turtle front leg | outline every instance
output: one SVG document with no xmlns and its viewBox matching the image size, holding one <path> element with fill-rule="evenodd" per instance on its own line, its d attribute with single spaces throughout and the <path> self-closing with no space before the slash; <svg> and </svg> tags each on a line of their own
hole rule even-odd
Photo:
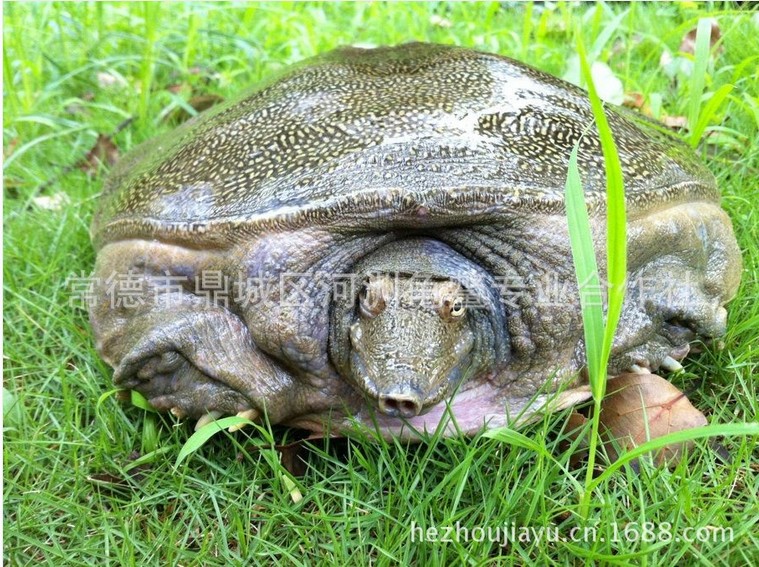
<svg viewBox="0 0 759 567">
<path fill-rule="evenodd" d="M 117 385 L 139 391 L 159 410 L 170 410 L 178 416 L 231 415 L 244 412 L 249 416 L 266 414 L 274 422 L 281 420 L 287 410 L 287 399 L 292 393 L 294 382 L 287 372 L 253 345 L 246 327 L 239 318 L 222 308 L 206 306 L 201 298 L 195 298 L 179 308 L 171 305 L 171 299 L 165 298 L 165 310 L 158 303 L 155 310 L 130 322 L 125 330 L 125 336 L 138 338 L 116 367 L 114 381 Z"/>
<path fill-rule="evenodd" d="M 294 403 L 296 383 L 291 374 L 276 361 L 256 347 L 244 322 L 228 309 L 180 287 L 168 291 L 165 286 L 166 275 L 158 275 L 160 265 L 177 265 L 184 255 L 195 262 L 191 270 L 202 269 L 197 253 L 154 243 L 126 242 L 108 245 L 96 268 L 95 301 L 90 314 L 99 352 L 115 370 L 114 383 L 120 387 L 137 390 L 157 409 L 192 418 L 240 414 L 252 418 L 266 414 L 271 422 L 279 422 L 298 409 Z M 129 276 L 129 302 L 113 288 L 113 281 L 125 274 Z"/>
</svg>

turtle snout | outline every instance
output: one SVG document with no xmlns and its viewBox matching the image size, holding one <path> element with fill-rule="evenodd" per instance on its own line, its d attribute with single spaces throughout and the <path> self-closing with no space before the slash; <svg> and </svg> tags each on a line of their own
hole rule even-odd
<svg viewBox="0 0 759 567">
<path fill-rule="evenodd" d="M 411 418 L 421 414 L 425 409 L 426 397 L 422 391 L 414 385 L 414 378 L 393 380 L 391 384 L 382 379 L 383 373 L 370 373 L 360 354 L 354 351 L 351 357 L 352 366 L 355 374 L 358 378 L 358 385 L 369 398 L 375 400 L 377 409 L 386 415 L 393 417 Z M 397 372 L 389 374 L 397 377 Z"/>
<path fill-rule="evenodd" d="M 398 417 L 409 418 L 417 416 L 421 413 L 423 406 L 423 397 L 419 391 L 413 388 L 402 390 L 390 390 L 385 392 L 381 392 L 378 397 L 378 407 L 381 412 L 392 417 Z"/>
</svg>

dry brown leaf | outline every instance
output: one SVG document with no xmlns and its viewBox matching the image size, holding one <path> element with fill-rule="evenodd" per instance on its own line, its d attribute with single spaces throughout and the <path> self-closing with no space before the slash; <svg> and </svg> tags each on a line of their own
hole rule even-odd
<svg viewBox="0 0 759 567">
<path fill-rule="evenodd" d="M 166 87 L 166 90 L 174 94 L 177 94 L 186 89 L 189 88 L 187 85 L 180 83 L 175 83 L 177 84 L 172 84 Z"/>
<path fill-rule="evenodd" d="M 638 92 L 632 92 L 628 93 L 626 92 L 624 96 L 623 105 L 629 108 L 640 109 L 644 106 L 645 98 L 643 94 Z"/>
<path fill-rule="evenodd" d="M 8 143 L 4 145 L 3 152 L 5 160 L 6 159 L 13 154 L 17 147 L 19 143 L 18 137 L 13 137 Z"/>
<path fill-rule="evenodd" d="M 93 175 L 97 173 L 101 165 L 113 166 L 119 160 L 119 151 L 117 147 L 109 136 L 100 133 L 93 147 L 82 161 L 77 166 L 83 171 L 91 175 Z"/>
<path fill-rule="evenodd" d="M 128 85 L 127 81 L 121 75 L 114 73 L 103 71 L 105 72 L 99 72 L 96 74 L 97 82 L 101 89 L 107 89 L 113 87 L 127 87 Z"/>
<path fill-rule="evenodd" d="M 607 387 L 607 394 L 602 403 L 601 421 L 611 438 L 615 439 L 619 446 L 628 449 L 636 446 L 650 439 L 654 439 L 669 433 L 703 426 L 707 424 L 707 418 L 689 402 L 686 395 L 662 377 L 652 374 L 631 374 L 621 375 L 609 380 Z M 691 443 L 669 445 L 656 454 L 656 463 L 677 464 L 686 445 L 691 447 Z M 610 458 L 617 459 L 614 449 L 610 444 L 607 448 Z"/>
<path fill-rule="evenodd" d="M 49 210 L 60 210 L 71 202 L 69 198 L 65 193 L 59 192 L 52 195 L 41 195 L 33 198 L 33 201 L 36 206 L 42 209 Z"/>
<path fill-rule="evenodd" d="M 222 96 L 214 94 L 192 96 L 187 102 L 187 104 L 199 113 L 225 100 Z M 185 122 L 193 116 L 183 108 L 177 108 L 168 115 L 168 120 L 173 123 L 178 123 Z"/>
<path fill-rule="evenodd" d="M 73 102 L 65 106 L 64 109 L 68 114 L 71 114 L 76 116 L 87 115 L 88 111 L 86 107 L 81 104 L 77 102 Z"/>
<path fill-rule="evenodd" d="M 307 456 L 307 450 L 304 444 L 304 440 L 300 440 L 284 445 L 278 445 L 274 447 L 280 454 L 280 461 L 284 469 L 295 477 L 300 477 L 304 476 L 307 468 L 306 460 Z"/>
<path fill-rule="evenodd" d="M 695 47 L 697 31 L 697 28 L 693 28 L 684 36 L 679 47 L 679 51 L 683 53 L 687 53 L 692 55 L 695 54 Z M 710 48 L 711 50 L 721 37 L 721 32 L 718 23 L 715 19 L 710 19 L 711 28 L 710 43 Z"/>
<path fill-rule="evenodd" d="M 198 112 L 201 112 L 225 100 L 222 96 L 214 94 L 208 94 L 206 95 L 198 95 L 191 98 L 188 102 L 189 105 Z"/>
<path fill-rule="evenodd" d="M 430 17 L 430 23 L 431 25 L 447 29 L 452 27 L 452 22 L 448 19 L 444 17 L 435 14 Z"/>
<path fill-rule="evenodd" d="M 688 122 L 686 116 L 664 116 L 661 120 L 667 127 L 675 130 L 686 129 L 688 126 Z"/>
</svg>

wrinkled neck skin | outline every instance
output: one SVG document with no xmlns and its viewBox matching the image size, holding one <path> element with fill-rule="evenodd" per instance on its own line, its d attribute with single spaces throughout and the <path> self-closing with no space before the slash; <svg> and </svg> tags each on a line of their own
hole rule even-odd
<svg viewBox="0 0 759 567">
<path fill-rule="evenodd" d="M 507 360 L 508 341 L 504 331 L 504 313 L 491 277 L 479 266 L 438 241 L 425 238 L 412 238 L 392 242 L 364 258 L 355 268 L 356 282 L 352 295 L 334 299 L 330 347 L 331 357 L 341 375 L 363 394 L 369 403 L 387 416 L 408 418 L 425 413 L 466 386 L 467 378 L 492 372 Z"/>
</svg>

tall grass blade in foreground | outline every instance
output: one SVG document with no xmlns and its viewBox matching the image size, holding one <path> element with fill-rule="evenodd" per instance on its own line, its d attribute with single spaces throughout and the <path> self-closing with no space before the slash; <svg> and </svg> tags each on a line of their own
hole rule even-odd
<svg viewBox="0 0 759 567">
<path fill-rule="evenodd" d="M 722 85 L 704 104 L 704 91 L 706 84 L 706 78 L 711 52 L 712 19 L 704 18 L 698 21 L 694 55 L 694 62 L 689 83 L 690 91 L 688 103 L 688 124 L 689 134 L 688 141 L 694 149 L 698 146 L 708 126 L 734 87 L 730 84 Z"/>
<path fill-rule="evenodd" d="M 620 317 L 625 294 L 627 247 L 625 199 L 621 166 L 615 144 L 600 100 L 595 89 L 583 44 L 578 33 L 578 49 L 582 76 L 586 84 L 601 143 L 606 173 L 606 243 L 608 298 L 606 321 L 604 321 L 601 303 L 599 277 L 586 205 L 577 163 L 578 145 L 573 150 L 570 159 L 566 188 L 566 202 L 569 234 L 580 296 L 586 348 L 586 361 L 594 405 L 587 471 L 581 506 L 581 516 L 587 517 L 592 493 L 591 486 L 600 422 L 600 408 L 606 387 L 606 368 L 617 326 Z"/>
<path fill-rule="evenodd" d="M 568 225 L 573 259 L 580 298 L 587 365 L 594 398 L 603 398 L 606 381 L 597 379 L 600 375 L 599 366 L 602 357 L 604 332 L 603 308 L 601 303 L 599 274 L 589 220 L 577 161 L 578 145 L 576 144 L 571 153 L 566 184 L 566 204 Z"/>
</svg>

